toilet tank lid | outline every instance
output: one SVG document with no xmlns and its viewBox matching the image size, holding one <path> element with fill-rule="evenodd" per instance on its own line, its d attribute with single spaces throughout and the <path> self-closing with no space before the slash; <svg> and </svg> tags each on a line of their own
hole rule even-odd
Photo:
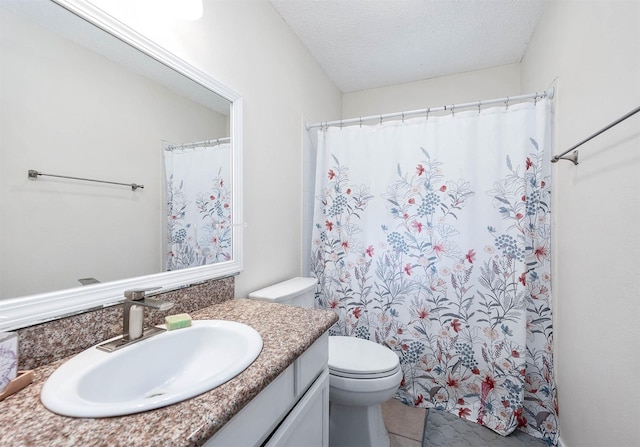
<svg viewBox="0 0 640 447">
<path fill-rule="evenodd" d="M 315 289 L 317 282 L 317 278 L 301 277 L 297 277 L 264 288 L 250 293 L 249 298 L 273 301 L 277 302 L 286 300 L 290 297 L 300 295 Z"/>
</svg>

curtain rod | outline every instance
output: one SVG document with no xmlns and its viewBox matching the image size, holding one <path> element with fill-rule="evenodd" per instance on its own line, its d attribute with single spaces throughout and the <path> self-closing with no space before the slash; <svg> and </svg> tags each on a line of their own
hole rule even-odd
<svg viewBox="0 0 640 447">
<path fill-rule="evenodd" d="M 406 118 L 412 115 L 428 115 L 433 112 L 448 111 L 455 112 L 455 110 L 476 107 L 480 108 L 485 105 L 489 105 L 503 103 L 507 105 L 512 102 L 534 99 L 547 98 L 552 99 L 556 90 L 552 86 L 549 90 L 528 94 L 465 103 L 448 105 L 437 107 L 385 114 L 368 116 L 357 118 L 314 123 L 310 123 L 305 126 L 307 130 L 318 127 L 323 128 L 334 126 L 340 126 L 354 124 L 362 124 L 363 121 L 378 120 L 381 122 L 385 119 L 396 118 Z"/>
<path fill-rule="evenodd" d="M 561 159 L 572 161 L 574 165 L 578 165 L 578 151 L 575 151 L 570 157 L 565 157 L 565 155 L 599 135 L 604 132 L 637 113 L 640 112 L 640 105 L 628 113 L 593 134 L 562 153 L 554 156 L 551 160 L 552 163 L 556 163 Z"/>
<path fill-rule="evenodd" d="M 172 151 L 176 149 L 193 148 L 204 146 L 211 146 L 224 143 L 226 142 L 230 142 L 230 137 L 224 137 L 210 140 L 206 140 L 198 142 L 179 144 L 173 145 L 169 145 L 165 147 L 165 151 Z"/>
</svg>

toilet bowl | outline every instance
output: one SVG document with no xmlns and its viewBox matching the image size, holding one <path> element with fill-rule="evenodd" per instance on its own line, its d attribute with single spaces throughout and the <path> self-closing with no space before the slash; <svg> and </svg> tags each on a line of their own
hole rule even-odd
<svg viewBox="0 0 640 447">
<path fill-rule="evenodd" d="M 329 423 L 329 446 L 334 447 L 389 447 L 389 437 L 383 421 L 381 404 L 394 396 L 400 385 L 403 376 L 398 357 L 393 351 L 372 341 L 354 337 L 338 336 L 330 336 L 328 358 L 330 388 L 329 393 L 330 408 Z M 316 278 L 294 278 L 248 294 L 249 298 L 276 302 L 304 307 L 313 307 L 316 282 Z"/>
<path fill-rule="evenodd" d="M 402 372 L 397 355 L 389 349 L 372 341 L 353 337 L 331 336 L 329 340 L 330 406 L 330 431 L 329 442 L 332 447 L 374 446 L 389 446 L 389 439 L 382 415 L 381 404 L 394 396 L 402 380 Z"/>
<path fill-rule="evenodd" d="M 329 362 L 330 382 L 335 402 L 345 405 L 367 405 L 387 400 L 393 396 L 397 390 L 402 378 L 402 373 L 397 356 L 394 352 L 387 348 L 371 341 L 353 337 L 337 336 L 330 336 L 329 341 Z"/>
</svg>

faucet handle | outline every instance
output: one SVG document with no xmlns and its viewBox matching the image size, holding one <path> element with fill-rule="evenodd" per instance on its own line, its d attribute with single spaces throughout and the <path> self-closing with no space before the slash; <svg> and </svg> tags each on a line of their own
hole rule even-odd
<svg viewBox="0 0 640 447">
<path fill-rule="evenodd" d="M 142 300 L 146 297 L 146 292 L 157 290 L 161 288 L 162 287 L 151 287 L 153 288 L 125 290 L 124 294 L 125 298 L 132 301 L 137 301 Z"/>
</svg>

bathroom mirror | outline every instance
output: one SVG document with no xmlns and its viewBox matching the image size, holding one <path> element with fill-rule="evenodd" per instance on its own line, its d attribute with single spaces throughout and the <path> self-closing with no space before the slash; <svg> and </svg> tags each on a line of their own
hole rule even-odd
<svg viewBox="0 0 640 447">
<path fill-rule="evenodd" d="M 161 287 L 160 292 L 240 272 L 242 265 L 242 208 L 239 176 L 242 150 L 241 97 L 234 91 L 160 47 L 91 4 L 77 0 L 0 0 L 2 47 L 0 162 L 0 330 L 10 330 L 117 303 L 127 289 Z M 225 201 L 225 231 L 229 239 L 225 254 L 204 265 L 167 271 L 167 208 L 164 149 L 206 142 L 224 152 L 222 166 L 212 167 L 216 174 L 224 173 Z M 80 180 L 75 178 L 121 183 L 117 184 Z M 44 174 L 28 176 L 29 170 Z"/>
</svg>

